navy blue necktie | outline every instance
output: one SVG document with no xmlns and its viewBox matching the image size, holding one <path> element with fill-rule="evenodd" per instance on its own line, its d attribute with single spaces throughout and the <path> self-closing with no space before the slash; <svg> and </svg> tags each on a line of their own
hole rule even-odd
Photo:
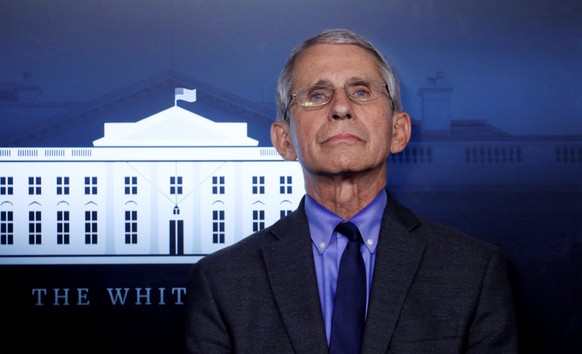
<svg viewBox="0 0 582 354">
<path fill-rule="evenodd" d="M 366 282 L 365 267 L 360 250 L 362 238 L 357 227 L 349 221 L 338 225 L 335 230 L 347 237 L 349 241 L 341 258 L 335 298 L 330 341 L 330 354 L 346 353 L 355 354 L 360 353 L 365 323 L 366 301 L 366 295 L 367 291 Z"/>
</svg>

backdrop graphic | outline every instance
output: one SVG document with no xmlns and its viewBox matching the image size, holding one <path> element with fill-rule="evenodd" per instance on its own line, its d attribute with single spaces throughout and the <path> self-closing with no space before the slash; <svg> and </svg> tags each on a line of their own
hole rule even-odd
<svg viewBox="0 0 582 354">
<path fill-rule="evenodd" d="M 390 59 L 401 80 L 404 107 L 413 117 L 413 140 L 406 150 L 388 161 L 388 183 L 397 199 L 420 214 L 502 247 L 508 255 L 524 353 L 574 353 L 582 348 L 582 100 L 582 5 L 573 0 L 507 1 L 295 1 L 290 3 L 188 0 L 54 1 L 8 0 L 0 3 L 0 289 L 0 312 L 5 329 L 0 332 L 0 353 L 18 353 L 44 348 L 76 353 L 91 348 L 99 352 L 178 353 L 182 344 L 182 320 L 189 266 L 206 253 L 236 241 L 293 209 L 302 193 L 302 180 L 294 166 L 286 174 L 275 174 L 269 164 L 284 163 L 270 150 L 269 125 L 275 115 L 274 94 L 277 77 L 291 49 L 302 40 L 326 28 L 345 27 L 365 35 Z M 202 140 L 226 140 L 238 142 L 233 150 Z M 154 122 L 164 122 L 175 129 L 154 129 Z M 214 129 L 218 123 L 230 123 L 234 130 Z M 166 235 L 183 235 L 172 247 Z M 68 197 L 57 197 L 59 188 L 72 190 Z M 224 187 L 227 194 L 215 196 L 212 191 Z"/>
</svg>

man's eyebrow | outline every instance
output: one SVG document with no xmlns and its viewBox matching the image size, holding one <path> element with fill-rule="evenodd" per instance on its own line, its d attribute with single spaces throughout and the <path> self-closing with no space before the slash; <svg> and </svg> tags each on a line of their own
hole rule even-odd
<svg viewBox="0 0 582 354">
<path fill-rule="evenodd" d="M 311 85 L 309 86 L 333 86 L 329 80 L 321 79 Z"/>
<path fill-rule="evenodd" d="M 347 79 L 344 84 L 360 83 L 374 81 L 379 81 L 369 77 L 355 76 L 354 76 Z M 323 79 L 319 79 L 318 81 L 308 86 L 333 86 L 333 85 L 329 80 Z"/>
<path fill-rule="evenodd" d="M 369 77 L 354 76 L 356 77 L 352 77 L 346 81 L 346 84 L 351 83 L 360 83 L 374 81 L 379 81 Z"/>
</svg>

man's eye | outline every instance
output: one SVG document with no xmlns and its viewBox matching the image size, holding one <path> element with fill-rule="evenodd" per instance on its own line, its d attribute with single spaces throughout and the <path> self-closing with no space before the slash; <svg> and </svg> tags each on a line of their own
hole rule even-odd
<svg viewBox="0 0 582 354">
<path fill-rule="evenodd" d="M 320 102 L 324 102 L 328 99 L 329 95 L 329 91 L 325 89 L 316 89 L 309 92 L 308 99 L 311 102 L 317 103 Z"/>
<path fill-rule="evenodd" d="M 358 85 L 350 88 L 351 94 L 350 94 L 353 98 L 358 99 L 365 99 L 371 97 L 371 91 L 369 87 L 364 85 Z"/>
</svg>

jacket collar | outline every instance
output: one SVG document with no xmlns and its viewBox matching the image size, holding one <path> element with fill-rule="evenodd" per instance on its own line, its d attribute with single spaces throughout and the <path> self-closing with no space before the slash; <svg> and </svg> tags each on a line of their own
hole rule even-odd
<svg viewBox="0 0 582 354">
<path fill-rule="evenodd" d="M 308 224 L 304 209 L 304 198 L 297 209 L 287 218 L 283 219 L 272 226 L 271 231 L 275 237 L 275 241 L 263 243 L 261 249 L 272 291 L 288 334 L 295 352 L 300 353 L 327 353 L 327 343 L 318 291 L 309 230 Z"/>
<path fill-rule="evenodd" d="M 363 341 L 362 352 L 387 352 L 396 325 L 406 298 L 422 259 L 426 247 L 425 243 L 412 235 L 412 231 L 420 225 L 420 221 L 412 212 L 398 204 L 389 196 L 388 204 L 383 217 L 378 245 L 367 318 Z"/>
</svg>

